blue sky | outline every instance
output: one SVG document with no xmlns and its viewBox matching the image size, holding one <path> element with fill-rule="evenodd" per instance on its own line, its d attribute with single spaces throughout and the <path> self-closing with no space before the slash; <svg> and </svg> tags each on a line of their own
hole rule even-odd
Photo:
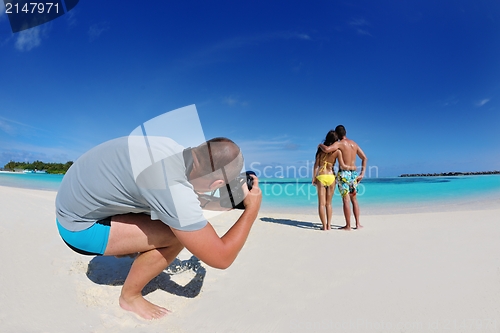
<svg viewBox="0 0 500 333">
<path fill-rule="evenodd" d="M 140 124 L 167 111 L 195 103 L 206 137 L 227 136 L 242 146 L 248 167 L 262 171 L 268 165 L 267 174 L 272 176 L 287 168 L 291 177 L 293 168 L 310 166 L 318 144 L 329 130 L 339 124 L 345 125 L 348 136 L 358 142 L 368 156 L 372 177 L 394 176 L 405 173 L 500 170 L 500 1 L 251 1 L 183 2 L 143 1 L 130 6 L 114 0 L 98 1 L 82 0 L 72 11 L 44 25 L 13 35 L 4 10 L 0 15 L 0 167 L 10 160 L 61 162 L 73 160 L 97 144 L 116 137 L 127 135 Z"/>
</svg>

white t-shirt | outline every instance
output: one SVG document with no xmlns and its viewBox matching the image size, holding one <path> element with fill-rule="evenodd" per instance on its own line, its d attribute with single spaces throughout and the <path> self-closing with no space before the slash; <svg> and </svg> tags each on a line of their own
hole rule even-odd
<svg viewBox="0 0 500 333">
<path fill-rule="evenodd" d="M 122 137 L 104 143 L 83 154 L 70 168 L 64 177 L 56 197 L 56 215 L 59 222 L 66 229 L 72 231 L 80 231 L 88 228 L 99 220 L 116 215 L 130 213 L 141 213 L 150 215 L 153 220 L 160 220 L 169 226 L 179 230 L 190 231 L 202 229 L 207 223 L 192 185 L 188 182 L 183 154 L 184 148 L 171 139 L 164 137 L 149 137 L 147 144 L 137 144 L 129 137 Z"/>
</svg>

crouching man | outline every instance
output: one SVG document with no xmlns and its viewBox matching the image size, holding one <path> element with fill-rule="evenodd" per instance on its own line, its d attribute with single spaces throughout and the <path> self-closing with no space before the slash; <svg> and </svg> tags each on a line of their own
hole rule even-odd
<svg viewBox="0 0 500 333">
<path fill-rule="evenodd" d="M 243 203 L 245 209 L 232 227 L 220 238 L 212 226 L 203 216 L 202 207 L 214 206 L 214 202 L 205 202 L 200 194 L 220 188 L 238 176 L 243 167 L 243 157 L 238 146 L 228 138 L 214 138 L 194 148 L 185 149 L 169 138 L 150 140 L 148 146 L 150 161 L 133 162 L 130 138 L 124 137 L 106 142 L 92 149 L 83 155 L 73 164 L 64 177 L 56 198 L 56 221 L 59 232 L 65 243 L 76 252 L 86 255 L 121 256 L 139 252 L 122 287 L 119 303 L 122 308 L 133 312 L 146 319 L 154 319 L 162 317 L 170 311 L 144 299 L 141 293 L 146 284 L 163 271 L 176 257 L 184 247 L 209 266 L 224 269 L 230 266 L 243 246 L 259 211 L 262 197 L 257 178 L 252 174 L 253 185 L 250 191 L 244 183 L 245 197 Z"/>
</svg>

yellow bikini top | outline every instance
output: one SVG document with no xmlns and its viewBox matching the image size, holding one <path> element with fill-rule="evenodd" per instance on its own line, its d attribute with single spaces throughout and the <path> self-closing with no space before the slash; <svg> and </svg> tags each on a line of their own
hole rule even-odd
<svg viewBox="0 0 500 333">
<path fill-rule="evenodd" d="M 325 154 L 323 160 L 323 165 L 319 170 L 320 173 L 321 171 L 325 170 L 329 163 L 330 164 L 331 164 L 333 168 L 333 164 L 327 161 L 326 160 L 326 159 L 329 154 Z"/>
</svg>

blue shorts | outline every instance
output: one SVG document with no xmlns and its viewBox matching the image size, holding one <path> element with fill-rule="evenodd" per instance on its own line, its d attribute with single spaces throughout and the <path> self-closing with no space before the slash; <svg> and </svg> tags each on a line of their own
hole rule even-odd
<svg viewBox="0 0 500 333">
<path fill-rule="evenodd" d="M 111 223 L 111 218 L 107 218 L 96 222 L 96 223 L 89 228 L 81 231 L 70 231 L 66 229 L 56 220 L 57 226 L 60 234 L 64 242 L 73 250 L 78 253 L 86 255 L 103 255 L 106 249 L 108 241 Z"/>
</svg>

